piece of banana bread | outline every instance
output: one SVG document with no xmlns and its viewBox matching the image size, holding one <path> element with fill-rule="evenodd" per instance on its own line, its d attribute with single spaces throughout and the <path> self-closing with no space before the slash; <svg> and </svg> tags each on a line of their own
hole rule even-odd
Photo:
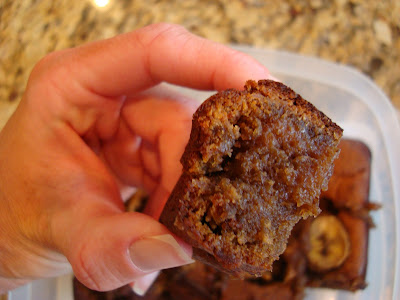
<svg viewBox="0 0 400 300">
<path fill-rule="evenodd" d="M 214 266 L 227 272 L 241 276 L 246 273 L 257 275 L 271 269 L 272 264 L 285 249 L 288 237 L 294 225 L 302 218 L 319 214 L 318 202 L 321 189 L 326 189 L 332 171 L 334 159 L 338 156 L 338 144 L 342 134 L 342 129 L 321 112 L 284 84 L 269 80 L 262 80 L 257 83 L 248 80 L 243 91 L 229 90 L 220 92 L 206 100 L 194 114 L 190 139 L 181 160 L 184 171 L 167 202 L 160 219 L 169 229 L 194 247 L 194 258 Z"/>
<path fill-rule="evenodd" d="M 341 154 L 335 166 L 328 190 L 322 194 L 321 203 L 322 214 L 314 220 L 306 220 L 310 225 L 304 228 L 304 234 L 309 238 L 303 245 L 307 246 L 307 269 L 306 276 L 308 280 L 307 285 L 314 287 L 326 287 L 354 291 L 365 288 L 367 284 L 365 280 L 366 274 L 368 254 L 368 235 L 369 229 L 373 224 L 369 212 L 380 207 L 369 202 L 369 193 L 371 158 L 371 154 L 367 146 L 360 141 L 343 139 L 340 144 Z"/>
</svg>

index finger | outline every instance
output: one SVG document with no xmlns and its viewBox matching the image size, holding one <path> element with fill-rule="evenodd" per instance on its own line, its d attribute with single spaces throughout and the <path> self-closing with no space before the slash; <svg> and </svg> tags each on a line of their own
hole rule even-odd
<svg viewBox="0 0 400 300">
<path fill-rule="evenodd" d="M 152 86 L 162 81 L 198 89 L 219 90 L 230 88 L 242 89 L 247 79 L 256 79 L 269 78 L 268 70 L 251 57 L 222 45 L 191 34 L 181 26 L 169 24 L 156 24 L 106 40 L 90 43 L 71 52 L 73 56 L 69 69 L 74 73 L 74 78 L 87 89 L 101 95 L 109 97 L 130 94 Z"/>
</svg>

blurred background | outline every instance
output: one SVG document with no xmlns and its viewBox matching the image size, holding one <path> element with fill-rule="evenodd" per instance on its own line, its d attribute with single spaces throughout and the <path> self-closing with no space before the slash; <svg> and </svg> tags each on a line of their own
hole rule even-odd
<svg viewBox="0 0 400 300">
<path fill-rule="evenodd" d="M 111 37 L 117 34 L 133 30 L 155 22 L 169 22 L 181 24 L 194 33 L 212 40 L 227 44 L 243 44 L 304 54 L 352 66 L 373 79 L 377 85 L 381 87 L 399 110 L 400 103 L 400 0 L 394 0 L 198 0 L 55 0 L 0 0 L 0 129 L 14 110 L 24 90 L 30 72 L 36 62 L 47 53 L 56 50 L 79 45 L 89 41 Z"/>
</svg>

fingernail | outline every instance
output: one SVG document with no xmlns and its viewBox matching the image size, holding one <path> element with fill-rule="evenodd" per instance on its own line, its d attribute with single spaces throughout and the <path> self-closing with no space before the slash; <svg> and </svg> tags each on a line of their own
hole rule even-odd
<svg viewBox="0 0 400 300">
<path fill-rule="evenodd" d="M 178 243 L 173 236 L 169 234 L 147 237 L 136 241 L 131 245 L 129 250 L 132 261 L 138 269 L 144 272 L 150 272 L 168 268 L 176 267 L 194 262 Z"/>
<path fill-rule="evenodd" d="M 144 296 L 154 282 L 157 278 L 159 274 L 159 270 L 155 272 L 151 273 L 143 276 L 134 281 L 131 285 L 133 292 L 140 296 Z"/>
</svg>

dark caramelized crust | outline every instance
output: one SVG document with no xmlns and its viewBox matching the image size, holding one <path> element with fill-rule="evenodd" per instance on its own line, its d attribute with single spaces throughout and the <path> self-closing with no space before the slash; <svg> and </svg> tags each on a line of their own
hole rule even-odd
<svg viewBox="0 0 400 300">
<path fill-rule="evenodd" d="M 203 103 L 193 116 L 192 130 L 189 142 L 182 157 L 183 172 L 166 205 L 160 219 L 170 230 L 194 246 L 194 258 L 213 265 L 222 270 L 236 274 L 246 272 L 258 275 L 271 268 L 272 264 L 285 249 L 288 237 L 293 226 L 302 218 L 319 213 L 318 202 L 321 189 L 326 189 L 332 170 L 334 160 L 338 154 L 337 146 L 342 135 L 342 129 L 300 96 L 283 84 L 267 80 L 257 82 L 251 81 L 247 82 L 244 91 L 227 90 L 213 96 Z"/>
</svg>

